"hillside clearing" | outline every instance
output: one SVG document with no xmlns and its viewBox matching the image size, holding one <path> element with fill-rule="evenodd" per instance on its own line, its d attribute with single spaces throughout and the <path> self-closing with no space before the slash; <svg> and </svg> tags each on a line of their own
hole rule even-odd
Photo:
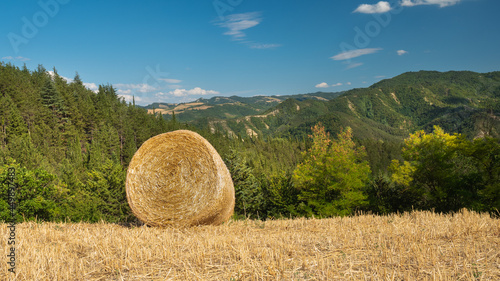
<svg viewBox="0 0 500 281">
<path fill-rule="evenodd" d="M 207 226 L 184 229 L 137 227 L 130 228 L 112 224 L 62 223 L 41 223 L 27 222 L 16 225 L 17 280 L 477 280 L 498 280 L 500 276 L 500 221 L 484 214 L 463 211 L 454 215 L 441 215 L 428 212 L 418 212 L 387 216 L 361 215 L 347 218 L 256 221 L 233 221 L 221 226 Z M 2 224 L 0 229 L 2 240 L 2 255 L 6 260 L 7 250 L 7 224 Z M 6 262 L 2 262 L 1 281 L 11 277 Z"/>
</svg>

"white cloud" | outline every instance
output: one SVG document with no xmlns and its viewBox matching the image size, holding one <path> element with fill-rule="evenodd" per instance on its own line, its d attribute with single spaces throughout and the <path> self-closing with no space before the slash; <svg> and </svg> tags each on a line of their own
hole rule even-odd
<svg viewBox="0 0 500 281">
<path fill-rule="evenodd" d="M 241 40 L 246 37 L 246 34 L 242 31 L 256 26 L 262 21 L 262 19 L 259 12 L 248 12 L 250 13 L 235 14 L 229 15 L 225 17 L 224 21 L 220 21 L 216 23 L 216 25 L 229 29 L 223 34 L 231 36 L 233 40 Z"/>
<path fill-rule="evenodd" d="M 17 60 L 22 61 L 27 61 L 31 60 L 31 59 L 20 56 L 14 58 Z"/>
<path fill-rule="evenodd" d="M 375 53 L 383 49 L 381 48 L 367 48 L 363 49 L 359 49 L 347 51 L 340 53 L 332 57 L 330 57 L 334 60 L 345 60 L 358 57 L 364 55 Z"/>
<path fill-rule="evenodd" d="M 181 80 L 176 79 L 160 78 L 159 80 L 165 81 L 165 82 L 173 84 L 181 83 L 183 81 Z"/>
<path fill-rule="evenodd" d="M 117 90 L 117 94 L 122 95 L 127 95 L 132 93 L 132 90 L 130 89 L 125 90 L 119 89 Z"/>
<path fill-rule="evenodd" d="M 131 101 L 135 100 L 135 102 L 140 102 L 144 100 L 140 97 L 135 96 L 131 95 L 129 95 L 123 94 L 125 95 L 118 95 L 118 96 L 123 98 L 124 100 L 128 102 L 133 102 Z"/>
<path fill-rule="evenodd" d="M 280 44 L 267 44 L 255 43 L 251 43 L 249 44 L 250 48 L 257 49 L 267 49 L 279 47 L 282 45 Z"/>
<path fill-rule="evenodd" d="M 88 89 L 94 92 L 95 93 L 97 93 L 99 88 L 95 83 L 87 83 L 83 82 L 82 84 Z M 74 81 L 73 79 L 63 76 L 59 75 L 59 77 L 60 77 L 66 81 L 68 83 L 73 83 Z M 55 75 L 54 71 L 47 71 L 47 73 L 53 80 L 55 76 Z M 123 93 L 130 93 L 130 89 L 129 91 L 125 91 L 118 89 L 117 92 L 118 94 Z"/>
<path fill-rule="evenodd" d="M 326 82 L 322 82 L 322 83 L 316 85 L 315 87 L 318 88 L 328 88 L 329 86 Z"/>
<path fill-rule="evenodd" d="M 367 14 L 384 13 L 390 11 L 391 9 L 389 2 L 383 1 L 381 1 L 376 4 L 371 5 L 369 4 L 362 4 L 355 10 L 353 12 L 363 13 Z"/>
<path fill-rule="evenodd" d="M 344 84 L 339 82 L 335 84 L 329 85 L 325 82 L 320 83 L 315 86 L 317 88 L 321 88 L 336 87 L 341 86 Z M 350 82 L 349 82 L 346 84 L 350 85 Z"/>
<path fill-rule="evenodd" d="M 115 87 L 119 89 L 124 90 L 130 89 L 141 93 L 146 93 L 151 92 L 157 90 L 156 88 L 148 84 L 141 83 L 143 84 L 114 84 Z"/>
<path fill-rule="evenodd" d="M 346 69 L 350 69 L 358 67 L 364 64 L 362 63 L 353 63 L 349 64 L 346 68 Z"/>
<path fill-rule="evenodd" d="M 95 92 L 99 91 L 98 90 L 98 86 L 94 83 L 83 83 L 84 86 L 89 89 Z"/>
<path fill-rule="evenodd" d="M 68 83 L 72 83 L 73 81 L 74 80 L 60 75 L 58 76 L 60 77 L 66 81 Z M 52 79 L 56 76 L 55 75 L 54 71 L 47 71 L 47 73 Z"/>
<path fill-rule="evenodd" d="M 2 57 L 2 60 L 8 60 L 23 61 L 21 62 L 32 60 L 30 59 L 25 57 L 19 56 L 15 57 L 15 58 L 11 56 L 5 56 L 7 57 Z"/>
<path fill-rule="evenodd" d="M 445 7 L 454 5 L 460 2 L 462 0 L 402 0 L 401 5 L 402 6 L 409 7 L 421 5 L 438 5 L 441 7 Z"/>
<path fill-rule="evenodd" d="M 409 53 L 407 51 L 403 50 L 397 50 L 397 54 L 400 56 Z"/>
<path fill-rule="evenodd" d="M 345 83 L 348 85 L 349 85 L 353 84 L 350 82 Z"/>
<path fill-rule="evenodd" d="M 218 91 L 201 89 L 200 87 L 196 87 L 194 88 L 189 90 L 183 89 L 176 89 L 172 91 L 166 92 L 168 93 L 159 92 L 155 95 L 158 97 L 163 97 L 168 96 L 179 97 L 194 96 L 199 95 L 197 96 L 208 95 L 215 95 L 220 94 Z"/>
<path fill-rule="evenodd" d="M 246 40 L 247 35 L 244 31 L 260 24 L 262 21 L 261 12 L 248 12 L 250 13 L 232 14 L 227 16 L 222 20 L 218 20 L 213 23 L 216 25 L 227 29 L 228 30 L 222 34 L 226 35 L 231 36 L 232 40 L 237 41 L 248 46 L 249 47 L 255 49 L 269 49 L 279 47 L 282 45 L 280 44 L 276 44 L 260 43 L 248 40 Z"/>
</svg>

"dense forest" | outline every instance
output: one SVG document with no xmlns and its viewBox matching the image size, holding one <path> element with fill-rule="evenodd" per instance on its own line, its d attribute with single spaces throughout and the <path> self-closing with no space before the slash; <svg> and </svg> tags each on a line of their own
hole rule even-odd
<svg viewBox="0 0 500 281">
<path fill-rule="evenodd" d="M 266 218 L 349 215 L 362 211 L 384 214 L 415 209 L 432 209 L 442 212 L 456 211 L 463 207 L 495 213 L 500 207 L 500 144 L 499 140 L 500 108 L 500 72 L 481 74 L 466 72 L 428 72 L 408 73 L 378 83 L 364 89 L 356 89 L 319 99 L 294 97 L 283 100 L 255 116 L 257 106 L 243 105 L 254 109 L 247 117 L 218 119 L 204 117 L 190 122 L 179 122 L 175 115 L 149 114 L 147 109 L 124 101 L 111 85 L 101 85 L 96 93 L 86 88 L 77 73 L 70 83 L 58 75 L 56 69 L 49 73 L 42 65 L 35 70 L 0 63 L 0 220 L 9 220 L 8 191 L 8 167 L 16 168 L 17 195 L 17 220 L 75 221 L 131 223 L 136 221 L 127 204 L 124 184 L 128 163 L 141 144 L 152 136 L 177 129 L 189 129 L 199 133 L 212 143 L 224 160 L 232 175 L 236 193 L 235 218 Z"/>
</svg>

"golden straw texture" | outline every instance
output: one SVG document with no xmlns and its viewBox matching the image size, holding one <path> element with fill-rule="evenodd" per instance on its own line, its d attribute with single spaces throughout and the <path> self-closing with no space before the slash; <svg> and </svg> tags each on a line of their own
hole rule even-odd
<svg viewBox="0 0 500 281">
<path fill-rule="evenodd" d="M 227 221 L 233 213 L 235 201 L 234 194 L 234 188 L 230 173 L 218 153 L 209 142 L 197 133 L 186 130 L 179 130 L 158 135 L 147 140 L 134 155 L 129 165 L 126 182 L 127 200 L 135 216 L 149 226 L 188 226 L 208 224 L 217 225 Z"/>
</svg>

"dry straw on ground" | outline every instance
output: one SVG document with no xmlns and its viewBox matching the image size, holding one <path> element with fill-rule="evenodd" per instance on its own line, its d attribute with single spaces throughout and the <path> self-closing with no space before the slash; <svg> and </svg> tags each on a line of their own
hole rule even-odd
<svg viewBox="0 0 500 281">
<path fill-rule="evenodd" d="M 18 225 L 16 230 L 17 280 L 500 280 L 500 221 L 487 215 L 464 211 L 454 215 L 441 215 L 428 212 L 417 212 L 400 215 L 381 216 L 363 215 L 343 218 L 258 221 L 234 221 L 218 226 L 211 225 L 188 228 L 153 228 L 144 226 L 129 228 L 111 224 L 61 223 L 23 223 Z M 0 276 L 0 280 L 6 280 L 10 277 L 6 261 L 8 229 L 6 224 L 0 224 Z"/>
<path fill-rule="evenodd" d="M 147 140 L 134 155 L 128 168 L 126 184 L 127 199 L 134 214 L 145 223 L 151 226 L 165 226 L 169 225 L 184 226 L 207 224 L 217 225 L 228 220 L 234 212 L 234 188 L 230 173 L 219 155 L 210 143 L 197 133 L 186 130 L 179 130 L 158 135 Z"/>
</svg>

